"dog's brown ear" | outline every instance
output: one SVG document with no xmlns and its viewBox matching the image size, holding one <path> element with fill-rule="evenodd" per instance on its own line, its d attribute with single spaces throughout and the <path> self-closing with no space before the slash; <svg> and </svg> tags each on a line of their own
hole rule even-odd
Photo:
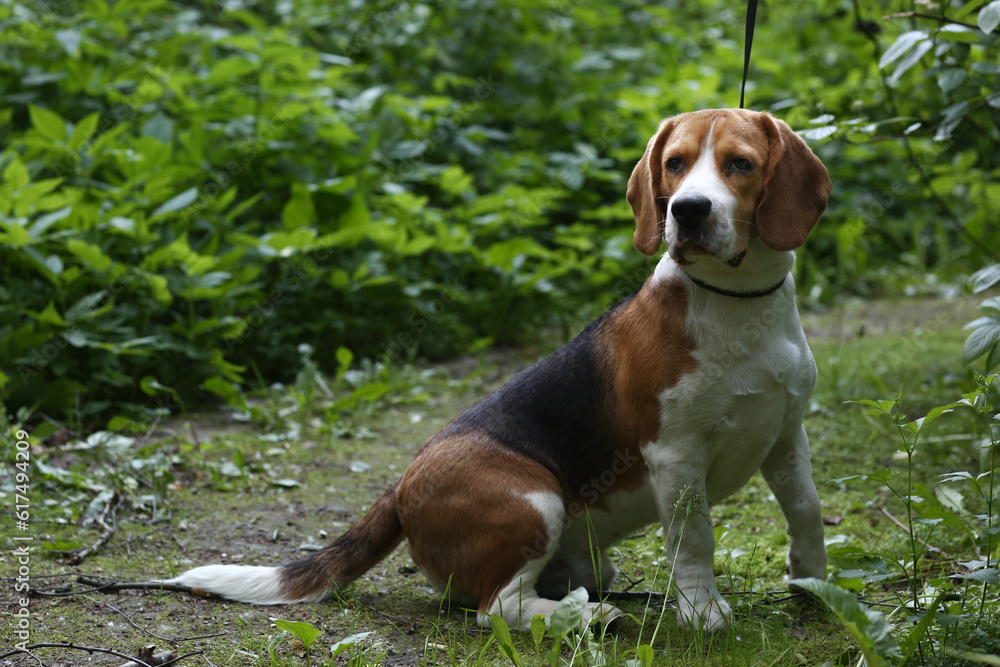
<svg viewBox="0 0 1000 667">
<path fill-rule="evenodd" d="M 795 249 L 803 244 L 825 209 L 832 184 L 825 167 L 808 146 L 784 121 L 762 114 L 761 121 L 769 140 L 769 153 L 763 194 L 756 211 L 757 230 L 763 242 L 771 249 L 782 251 Z"/>
<path fill-rule="evenodd" d="M 666 207 L 666 200 L 658 200 L 662 166 L 661 161 L 662 151 L 667 139 L 675 124 L 671 118 L 662 122 L 657 131 L 649 141 L 644 154 L 634 169 L 628 182 L 626 197 L 634 212 L 636 224 L 633 239 L 634 248 L 646 255 L 654 255 L 658 250 L 662 236 L 661 225 L 665 217 Z"/>
</svg>

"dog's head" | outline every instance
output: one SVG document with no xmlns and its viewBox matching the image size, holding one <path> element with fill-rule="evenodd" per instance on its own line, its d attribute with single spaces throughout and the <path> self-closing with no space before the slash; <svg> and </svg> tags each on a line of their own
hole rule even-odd
<svg viewBox="0 0 1000 667">
<path fill-rule="evenodd" d="M 744 110 L 728 109 L 685 113 L 662 122 L 628 181 L 627 199 L 636 215 L 635 248 L 647 255 L 655 254 L 662 239 L 666 242 L 669 254 L 680 264 L 688 264 L 702 256 L 709 256 L 736 267 L 743 259 L 750 239 L 757 236 L 771 250 L 786 251 L 802 245 L 824 210 L 832 185 L 824 165 L 786 123 L 765 113 Z"/>
</svg>

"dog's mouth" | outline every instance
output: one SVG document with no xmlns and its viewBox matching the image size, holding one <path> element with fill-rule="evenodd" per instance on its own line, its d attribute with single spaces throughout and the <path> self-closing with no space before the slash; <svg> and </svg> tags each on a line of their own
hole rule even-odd
<svg viewBox="0 0 1000 667">
<path fill-rule="evenodd" d="M 707 255 L 718 256 L 709 249 L 699 244 L 675 244 L 668 247 L 668 252 L 672 259 L 680 265 L 685 266 L 693 264 L 696 258 Z M 744 249 L 728 259 L 724 260 L 719 259 L 734 268 L 739 267 L 745 258 L 747 251 Z"/>
</svg>

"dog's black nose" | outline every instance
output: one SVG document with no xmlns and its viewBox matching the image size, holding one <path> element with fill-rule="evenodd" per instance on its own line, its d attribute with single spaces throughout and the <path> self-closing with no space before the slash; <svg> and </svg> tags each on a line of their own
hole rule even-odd
<svg viewBox="0 0 1000 667">
<path fill-rule="evenodd" d="M 711 201 L 707 197 L 694 195 L 696 196 L 687 196 L 672 201 L 670 210 L 674 218 L 681 226 L 690 228 L 698 226 L 708 218 L 712 205 Z"/>
</svg>

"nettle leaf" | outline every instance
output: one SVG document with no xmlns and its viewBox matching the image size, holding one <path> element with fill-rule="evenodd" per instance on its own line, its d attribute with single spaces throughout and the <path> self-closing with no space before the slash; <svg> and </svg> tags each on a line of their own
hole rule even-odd
<svg viewBox="0 0 1000 667">
<path fill-rule="evenodd" d="M 795 579 L 787 583 L 811 592 L 822 600 L 830 610 L 838 616 L 859 645 L 868 667 L 881 667 L 889 664 L 887 658 L 901 656 L 900 648 L 892 635 L 892 628 L 883 616 L 878 612 L 864 607 L 857 599 L 856 595 L 829 583 L 816 579 Z"/>
<path fill-rule="evenodd" d="M 964 514 L 966 511 L 963 504 L 964 498 L 963 494 L 957 490 L 950 487 L 939 485 L 935 487 L 935 495 L 943 505 L 954 512 Z"/>
<path fill-rule="evenodd" d="M 1000 24 L 1000 0 L 995 0 L 981 9 L 977 19 L 977 24 L 982 31 L 987 34 L 992 33 Z"/>
<path fill-rule="evenodd" d="M 951 578 L 971 580 L 989 584 L 995 584 L 1000 583 L 1000 571 L 996 568 L 982 568 L 966 574 L 953 574 Z"/>
</svg>

